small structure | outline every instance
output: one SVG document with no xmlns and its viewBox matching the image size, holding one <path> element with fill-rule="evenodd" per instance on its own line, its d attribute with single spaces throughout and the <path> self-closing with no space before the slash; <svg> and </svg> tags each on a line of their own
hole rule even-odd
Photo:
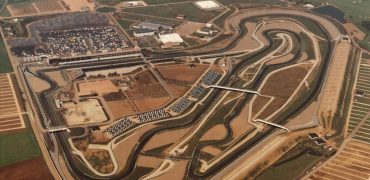
<svg viewBox="0 0 370 180">
<path fill-rule="evenodd" d="M 181 38 L 179 34 L 175 33 L 170 33 L 172 34 L 168 34 L 158 35 L 158 39 L 157 40 L 162 44 L 162 48 L 169 48 L 174 46 L 178 46 L 182 43 L 184 42 L 182 38 Z"/>
<path fill-rule="evenodd" d="M 155 34 L 155 30 L 149 29 L 136 29 L 138 30 L 134 30 L 134 36 L 137 37 L 152 36 Z"/>
<path fill-rule="evenodd" d="M 212 0 L 206 0 L 204 1 L 198 1 L 194 3 L 194 5 L 201 9 L 206 10 L 212 10 L 219 9 L 220 7 L 220 5 Z"/>
<path fill-rule="evenodd" d="M 183 14 L 178 14 L 176 18 L 180 20 L 184 20 L 185 19 L 185 15 Z"/>
<path fill-rule="evenodd" d="M 303 7 L 310 9 L 314 8 L 315 6 L 312 4 L 304 4 Z"/>
<path fill-rule="evenodd" d="M 166 30 L 172 30 L 173 28 L 172 26 L 160 23 L 148 22 L 141 22 L 138 24 L 133 26 L 134 28 L 141 29 L 148 29 L 155 30 L 157 31 L 161 29 Z"/>
<path fill-rule="evenodd" d="M 360 90 L 356 90 L 355 95 L 355 96 L 359 97 L 363 97 L 364 96 L 364 92 Z"/>
</svg>

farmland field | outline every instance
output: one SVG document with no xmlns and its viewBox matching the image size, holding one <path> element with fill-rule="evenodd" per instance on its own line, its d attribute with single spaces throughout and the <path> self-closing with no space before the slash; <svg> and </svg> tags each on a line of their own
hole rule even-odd
<svg viewBox="0 0 370 180">
<path fill-rule="evenodd" d="M 6 166 L 11 164 L 25 160 L 31 159 L 31 158 L 39 156 L 41 153 L 35 138 L 31 127 L 30 126 L 28 118 L 25 118 L 26 128 L 27 129 L 17 132 L 16 132 L 0 134 L 0 167 Z M 23 148 L 18 148 L 21 147 Z"/>
</svg>

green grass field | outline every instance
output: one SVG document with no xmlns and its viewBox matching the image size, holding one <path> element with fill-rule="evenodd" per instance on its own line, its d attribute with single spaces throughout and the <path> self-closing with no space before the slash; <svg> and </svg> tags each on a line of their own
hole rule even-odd
<svg viewBox="0 0 370 180">
<path fill-rule="evenodd" d="M 5 73 L 12 72 L 12 68 L 10 63 L 9 58 L 4 45 L 3 41 L 0 38 L 0 73 Z"/>
<path fill-rule="evenodd" d="M 124 12 L 127 12 L 141 14 L 159 17 L 176 19 L 177 15 L 179 14 L 183 14 L 185 15 L 187 20 L 204 23 L 207 22 L 221 13 L 221 11 L 204 11 L 200 9 L 194 5 L 190 1 L 190 3 L 175 4 L 169 5 L 154 6 L 133 8 L 124 9 Z"/>
<path fill-rule="evenodd" d="M 31 126 L 30 128 L 29 120 L 27 116 L 23 116 L 26 117 L 25 122 L 27 127 L 24 131 L 10 133 L 0 134 L 0 167 L 1 167 L 16 163 L 21 161 L 30 159 L 41 155 L 41 153 L 35 138 Z"/>
<path fill-rule="evenodd" d="M 113 7 L 104 7 L 100 8 L 96 10 L 97 12 L 106 13 L 114 12 L 117 10 Z"/>
<path fill-rule="evenodd" d="M 360 45 L 364 48 L 370 50 L 370 31 L 366 32 L 365 28 L 361 27 L 361 22 L 364 20 L 369 20 L 370 16 L 370 0 L 355 1 L 347 0 L 314 0 L 317 2 L 327 2 L 337 7 L 344 12 L 349 19 L 351 21 L 362 30 L 366 33 L 366 36 L 364 40 L 360 42 Z M 353 3 L 353 2 L 357 2 L 358 3 Z"/>
</svg>

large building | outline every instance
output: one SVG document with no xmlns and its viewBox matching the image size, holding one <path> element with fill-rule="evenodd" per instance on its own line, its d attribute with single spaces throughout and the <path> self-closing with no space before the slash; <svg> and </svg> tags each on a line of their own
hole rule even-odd
<svg viewBox="0 0 370 180">
<path fill-rule="evenodd" d="M 163 49 L 164 48 L 168 48 L 181 45 L 184 41 L 183 40 L 180 36 L 179 34 L 175 33 L 170 33 L 172 34 L 168 34 L 158 35 L 158 40 L 161 44 Z"/>
</svg>

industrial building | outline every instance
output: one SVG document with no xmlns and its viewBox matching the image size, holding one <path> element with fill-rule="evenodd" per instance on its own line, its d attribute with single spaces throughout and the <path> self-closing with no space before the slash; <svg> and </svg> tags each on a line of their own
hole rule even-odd
<svg viewBox="0 0 370 180">
<path fill-rule="evenodd" d="M 133 34 L 134 34 L 135 37 L 140 37 L 149 36 L 153 36 L 155 34 L 155 30 L 151 29 L 135 29 Z"/>
<path fill-rule="evenodd" d="M 155 30 L 157 31 L 161 29 L 164 30 L 172 30 L 173 28 L 172 26 L 160 23 L 148 22 L 142 22 L 138 23 L 139 24 L 133 26 L 134 28 L 141 29 L 148 29 Z"/>
<path fill-rule="evenodd" d="M 170 33 L 172 34 L 159 34 L 157 38 L 157 39 L 161 45 L 162 48 L 170 48 L 175 46 L 179 46 L 184 42 L 182 38 L 181 38 L 179 34 L 175 33 Z"/>
</svg>

